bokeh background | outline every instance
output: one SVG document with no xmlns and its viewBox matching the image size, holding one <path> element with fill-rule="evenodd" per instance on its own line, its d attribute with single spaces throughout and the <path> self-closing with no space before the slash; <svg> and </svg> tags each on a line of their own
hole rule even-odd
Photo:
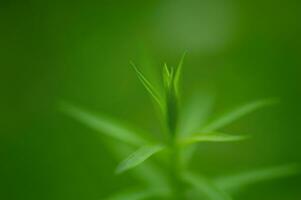
<svg viewBox="0 0 301 200">
<path fill-rule="evenodd" d="M 233 1 L 219 0 L 128 0 L 74 1 L 2 0 L 0 4 L 0 89 L 1 93 L 0 106 L 0 199 L 6 200 L 64 200 L 101 199 L 123 187 L 138 184 L 129 173 L 115 177 L 114 170 L 118 161 L 114 159 L 93 131 L 61 114 L 57 108 L 57 103 L 63 99 L 83 106 L 97 112 L 106 114 L 132 123 L 144 129 L 152 131 L 156 130 L 156 117 L 151 101 L 129 66 L 129 61 L 133 60 L 146 74 L 150 79 L 159 85 L 159 76 L 163 62 L 176 66 L 183 51 L 188 51 L 185 61 L 183 90 L 184 99 L 196 91 L 206 92 L 214 95 L 215 104 L 213 116 L 241 103 L 268 97 L 279 97 L 282 103 L 275 107 L 261 110 L 224 129 L 231 132 L 252 134 L 252 140 L 235 144 L 214 144 L 201 146 L 193 160 L 191 168 L 212 176 L 260 167 L 301 162 L 301 146 L 300 115 L 301 111 L 300 18 L 300 1 L 295 0 L 277 1 L 265 0 Z M 239 195 L 237 199 L 247 199 L 299 200 L 301 196 L 301 183 L 300 176 L 262 183 Z"/>
</svg>

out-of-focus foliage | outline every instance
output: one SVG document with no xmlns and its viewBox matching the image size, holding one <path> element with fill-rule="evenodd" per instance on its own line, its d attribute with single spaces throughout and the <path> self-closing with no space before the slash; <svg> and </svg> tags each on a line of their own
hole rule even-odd
<svg viewBox="0 0 301 200">
<path fill-rule="evenodd" d="M 157 186 L 154 181 L 151 188 L 146 188 L 142 191 L 136 191 L 128 193 L 122 193 L 116 192 L 108 199 L 145 199 L 149 197 L 153 198 L 157 196 L 167 199 L 172 199 L 176 200 L 189 199 L 228 200 L 232 199 L 232 191 L 239 190 L 244 186 L 266 180 L 294 175 L 299 173 L 299 169 L 294 166 L 289 166 L 253 171 L 231 176 L 213 181 L 190 172 L 185 165 L 183 169 L 182 159 L 189 161 L 196 148 L 190 148 L 188 156 L 182 153 L 184 147 L 197 143 L 204 142 L 229 142 L 242 140 L 248 138 L 244 136 L 231 135 L 215 131 L 262 107 L 275 104 L 275 100 L 265 100 L 253 102 L 237 108 L 225 114 L 200 128 L 201 132 L 188 134 L 191 136 L 182 138 L 182 134 L 178 133 L 179 121 L 179 85 L 178 85 L 183 62 L 184 55 L 177 68 L 169 67 L 164 63 L 162 76 L 164 84 L 164 101 L 159 96 L 151 83 L 134 64 L 132 64 L 137 76 L 151 96 L 162 110 L 160 119 L 163 119 L 166 128 L 162 132 L 166 131 L 167 139 L 160 141 L 155 141 L 156 144 L 142 146 L 130 155 L 120 163 L 116 169 L 116 173 L 120 174 L 137 167 L 143 164 L 147 159 L 163 150 L 167 149 L 168 153 L 164 160 L 160 160 L 161 168 L 161 173 L 156 175 L 158 177 L 164 173 L 166 174 L 161 179 L 168 177 L 169 183 L 163 187 Z M 136 145 L 131 138 L 135 138 L 130 131 L 120 128 L 119 124 L 115 122 L 109 122 L 105 119 L 94 116 L 73 106 L 67 105 L 63 105 L 63 112 L 82 123 L 90 127 L 120 140 L 127 143 Z M 147 176 L 149 171 L 142 171 L 140 175 Z M 123 152 L 123 149 L 114 149 L 118 152 Z M 191 111 L 190 115 L 195 116 L 195 111 Z"/>
<path fill-rule="evenodd" d="M 60 114 L 56 103 L 62 99 L 82 105 L 93 113 L 113 116 L 126 123 L 121 126 L 138 134 L 144 141 L 162 139 L 160 120 L 156 118 L 161 112 L 155 111 L 129 65 L 129 61 L 133 60 L 161 95 L 158 85 L 162 85 L 158 77 L 162 64 L 166 61 L 172 66 L 177 66 L 179 57 L 186 50 L 189 56 L 182 71 L 185 78 L 181 92 L 183 109 L 178 131 L 185 137 L 220 116 L 227 110 L 249 100 L 276 97 L 282 102 L 273 108 L 249 115 L 219 131 L 253 136 L 249 140 L 225 144 L 204 143 L 185 149 L 183 163 L 195 172 L 202 172 L 210 177 L 224 177 L 224 175 L 288 163 L 300 163 L 300 114 L 301 110 L 300 79 L 300 2 L 295 0 L 277 2 L 268 0 L 240 1 L 203 0 L 107 1 L 58 1 L 16 0 L 0 2 L 0 53 L 0 89 L 1 93 L 0 104 L 1 115 L 0 142 L 0 199 L 30 199 L 61 200 L 102 199 L 118 191 L 149 193 L 135 186 L 139 183 L 145 183 L 147 189 L 154 185 L 164 189 L 168 183 L 159 167 L 147 161 L 130 172 L 115 176 L 115 169 L 119 162 L 138 148 L 109 139 L 113 135 L 104 135 L 96 126 L 92 129 L 75 122 Z M 300 200 L 300 175 L 253 185 L 246 192 L 234 193 L 234 199 Z M 100 115 L 107 121 L 107 128 L 116 120 Z M 188 117 L 183 113 L 194 113 Z M 134 123 L 135 128 L 127 126 Z M 123 190 L 132 187 L 130 191 Z"/>
</svg>

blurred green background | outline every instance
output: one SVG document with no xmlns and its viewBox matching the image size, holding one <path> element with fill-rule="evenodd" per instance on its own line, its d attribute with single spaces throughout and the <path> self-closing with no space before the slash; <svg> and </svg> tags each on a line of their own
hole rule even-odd
<svg viewBox="0 0 301 200">
<path fill-rule="evenodd" d="M 184 100 L 195 91 L 204 91 L 215 95 L 215 106 L 213 113 L 218 114 L 236 105 L 253 100 L 269 97 L 281 97 L 281 104 L 276 107 L 262 110 L 242 119 L 226 129 L 230 132 L 251 134 L 253 139 L 245 142 L 232 144 L 202 145 L 193 160 L 191 168 L 212 176 L 260 167 L 301 162 L 301 146 L 300 115 L 301 111 L 300 18 L 300 1 L 289 0 L 285 1 L 257 0 L 242 1 L 206 0 L 156 0 L 146 1 L 130 0 L 74 1 L 2 0 L 0 4 L 0 87 L 1 91 L 0 166 L 0 200 L 25 200 L 29 199 L 60 200 L 100 199 L 126 186 L 137 185 L 137 181 L 129 174 L 114 176 L 114 170 L 118 161 L 114 159 L 93 131 L 61 114 L 57 108 L 57 103 L 63 99 L 83 106 L 100 113 L 105 113 L 151 131 L 157 130 L 155 114 L 151 101 L 129 66 L 129 61 L 133 60 L 147 75 L 151 80 L 159 82 L 159 74 L 164 61 L 175 66 L 184 50 L 188 52 L 184 67 L 184 83 L 183 88 Z M 299 200 L 301 196 L 301 176 L 260 184 L 239 195 L 237 199 L 247 199 Z"/>
</svg>

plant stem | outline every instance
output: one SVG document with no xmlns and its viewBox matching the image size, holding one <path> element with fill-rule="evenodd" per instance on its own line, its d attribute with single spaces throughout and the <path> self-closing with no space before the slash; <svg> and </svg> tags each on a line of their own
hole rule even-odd
<svg viewBox="0 0 301 200">
<path fill-rule="evenodd" d="M 184 194 L 184 187 L 183 183 L 181 179 L 181 175 L 182 171 L 180 160 L 180 155 L 179 148 L 176 142 L 176 140 L 177 139 L 173 138 L 170 145 L 170 179 L 172 187 L 173 192 L 172 199 L 178 200 L 182 200 L 185 199 Z"/>
<path fill-rule="evenodd" d="M 170 172 L 170 181 L 172 188 L 172 199 L 181 200 L 185 199 L 184 196 L 184 185 L 181 178 L 182 170 L 180 159 L 180 151 L 179 147 L 177 143 L 177 132 L 179 116 L 179 98 L 177 84 L 178 77 L 177 72 L 177 68 L 169 68 L 165 67 L 164 70 L 165 74 L 164 78 L 165 82 L 165 109 L 166 125 L 168 130 L 169 136 L 169 140 L 168 140 L 170 152 L 170 164 L 169 168 Z"/>
</svg>

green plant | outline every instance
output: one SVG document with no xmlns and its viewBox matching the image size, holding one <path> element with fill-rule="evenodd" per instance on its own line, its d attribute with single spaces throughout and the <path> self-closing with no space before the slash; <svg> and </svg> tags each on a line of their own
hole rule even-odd
<svg viewBox="0 0 301 200">
<path fill-rule="evenodd" d="M 131 64 L 139 79 L 152 98 L 159 108 L 161 118 L 164 123 L 162 139 L 158 141 L 154 138 L 146 138 L 141 135 L 139 131 L 131 129 L 121 123 L 103 116 L 96 115 L 70 104 L 64 103 L 62 107 L 63 111 L 68 115 L 102 134 L 119 141 L 121 143 L 112 142 L 108 146 L 119 158 L 126 152 L 134 148 L 138 148 L 119 164 L 116 170 L 117 175 L 129 170 L 139 178 L 146 183 L 144 187 L 139 189 L 130 189 L 116 194 L 109 198 L 110 200 L 127 199 L 134 200 L 151 198 L 176 199 L 194 199 L 227 200 L 232 199 L 231 195 L 236 191 L 251 184 L 264 180 L 272 179 L 284 176 L 292 175 L 298 172 L 297 166 L 293 165 L 289 165 L 269 168 L 251 171 L 234 175 L 210 179 L 204 176 L 188 171 L 187 166 L 192 154 L 195 150 L 195 144 L 205 142 L 230 142 L 243 140 L 250 137 L 242 135 L 232 135 L 218 131 L 219 129 L 252 112 L 260 108 L 267 106 L 273 105 L 278 102 L 273 99 L 269 99 L 252 102 L 238 107 L 211 121 L 195 131 L 192 127 L 199 122 L 197 116 L 202 114 L 197 112 L 199 107 L 193 107 L 186 119 L 186 132 L 180 125 L 182 120 L 180 113 L 180 94 L 179 85 L 184 57 L 184 54 L 179 64 L 175 69 L 164 64 L 163 71 L 164 95 L 161 95 L 158 91 L 136 66 L 132 62 Z M 158 162 L 145 161 L 155 154 L 160 154 L 156 157 Z"/>
</svg>

